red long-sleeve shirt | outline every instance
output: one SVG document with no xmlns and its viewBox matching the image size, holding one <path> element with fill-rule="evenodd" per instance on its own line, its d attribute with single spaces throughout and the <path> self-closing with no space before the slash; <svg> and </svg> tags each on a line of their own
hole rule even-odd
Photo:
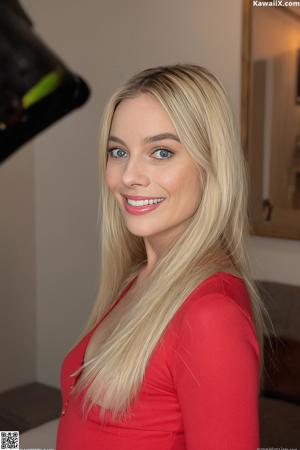
<svg viewBox="0 0 300 450">
<path fill-rule="evenodd" d="M 66 355 L 61 368 L 61 382 L 63 409 L 58 428 L 56 450 L 243 450 L 255 450 L 260 447 L 258 407 L 259 387 L 259 349 L 251 314 L 250 300 L 243 281 L 239 278 L 225 272 L 218 272 L 199 284 L 187 298 L 171 320 L 161 341 L 149 360 L 141 390 L 133 405 L 130 418 L 126 422 L 99 424 L 99 406 L 93 406 L 85 422 L 80 408 L 84 391 L 75 402 L 69 394 L 75 379 L 68 376 L 80 366 L 91 335 L 100 322 Z M 113 307 L 120 301 L 135 280 L 134 278 L 124 290 Z"/>
</svg>

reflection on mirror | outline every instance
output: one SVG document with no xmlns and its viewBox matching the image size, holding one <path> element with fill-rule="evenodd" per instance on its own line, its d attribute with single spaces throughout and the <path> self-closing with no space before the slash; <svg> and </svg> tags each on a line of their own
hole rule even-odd
<svg viewBox="0 0 300 450">
<path fill-rule="evenodd" d="M 255 7 L 247 0 L 244 4 L 243 38 L 242 123 L 243 143 L 248 163 L 250 195 L 250 215 L 252 234 L 293 239 L 300 239 L 300 7 Z"/>
</svg>

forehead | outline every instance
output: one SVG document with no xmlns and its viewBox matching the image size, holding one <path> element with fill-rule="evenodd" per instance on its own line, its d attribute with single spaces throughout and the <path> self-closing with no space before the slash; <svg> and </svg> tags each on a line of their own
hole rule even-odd
<svg viewBox="0 0 300 450">
<path fill-rule="evenodd" d="M 176 132 L 168 114 L 158 100 L 153 95 L 142 93 L 133 98 L 123 100 L 117 107 L 114 113 L 111 126 L 111 132 L 131 130 L 137 130 L 144 131 L 148 133 L 152 130 L 156 132 L 167 132 L 165 131 Z"/>
</svg>

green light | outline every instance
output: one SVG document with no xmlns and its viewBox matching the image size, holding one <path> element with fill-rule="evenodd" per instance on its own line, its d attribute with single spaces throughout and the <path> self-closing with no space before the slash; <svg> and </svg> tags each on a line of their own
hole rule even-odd
<svg viewBox="0 0 300 450">
<path fill-rule="evenodd" d="M 59 86 L 63 77 L 63 70 L 60 66 L 59 68 L 55 70 L 50 72 L 46 75 L 34 86 L 22 97 L 22 105 L 24 109 L 28 109 L 32 105 L 51 93 Z"/>
</svg>

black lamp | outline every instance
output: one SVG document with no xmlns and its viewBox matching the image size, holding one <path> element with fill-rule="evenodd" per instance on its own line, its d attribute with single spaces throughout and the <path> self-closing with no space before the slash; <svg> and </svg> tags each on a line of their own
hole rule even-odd
<svg viewBox="0 0 300 450">
<path fill-rule="evenodd" d="M 90 89 L 86 82 L 79 76 L 71 71 L 43 42 L 33 30 L 33 23 L 17 0 L 1 0 L 0 5 L 0 164 L 26 142 L 53 123 L 74 109 L 84 104 L 90 95 Z"/>
</svg>

